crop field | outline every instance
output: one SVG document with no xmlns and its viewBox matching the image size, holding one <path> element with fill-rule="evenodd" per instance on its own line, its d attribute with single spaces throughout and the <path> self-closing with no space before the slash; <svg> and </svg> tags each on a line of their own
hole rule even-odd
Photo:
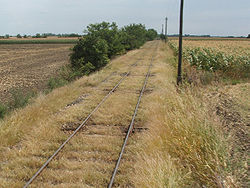
<svg viewBox="0 0 250 188">
<path fill-rule="evenodd" d="M 184 49 L 185 48 L 198 48 L 196 47 L 205 48 L 213 48 L 214 50 L 229 54 L 238 55 L 250 55 L 250 40 L 205 40 L 199 39 L 201 40 L 196 39 L 198 40 L 183 40 Z M 175 40 L 171 40 L 171 42 L 175 43 L 177 46 L 178 41 L 177 39 Z"/>
<path fill-rule="evenodd" d="M 60 38 L 56 37 L 38 38 L 21 38 L 11 37 L 13 38 L 5 39 L 0 39 L 0 44 L 75 44 L 77 42 L 78 38 L 74 37 L 70 37 Z"/>
<path fill-rule="evenodd" d="M 6 45 L 1 45 L 0 52 L 0 101 L 5 102 L 9 101 L 11 96 L 10 92 L 18 90 L 24 92 L 24 93 L 32 90 L 35 91 L 39 91 L 45 88 L 47 83 L 48 79 L 54 75 L 60 67 L 68 63 L 69 59 L 70 50 L 69 50 L 72 44 L 10 44 Z"/>
<path fill-rule="evenodd" d="M 249 78 L 250 64 L 250 40 L 184 40 L 183 43 L 184 50 L 183 55 L 185 59 L 193 65 L 200 69 L 208 71 L 217 71 L 217 70 L 235 78 Z M 170 45 L 177 55 L 178 52 L 178 40 L 171 40 Z"/>
</svg>

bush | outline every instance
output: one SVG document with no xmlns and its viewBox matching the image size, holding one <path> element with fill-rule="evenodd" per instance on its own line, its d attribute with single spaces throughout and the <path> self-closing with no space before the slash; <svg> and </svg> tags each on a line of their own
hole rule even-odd
<svg viewBox="0 0 250 188">
<path fill-rule="evenodd" d="M 148 41 L 151 41 L 157 38 L 158 34 L 156 30 L 153 29 L 149 29 L 148 31 L 147 29 L 146 38 Z"/>
<path fill-rule="evenodd" d="M 120 32 L 117 25 L 114 22 L 110 24 L 111 23 L 105 22 L 101 22 L 103 23 L 95 24 L 89 24 L 91 25 L 87 26 L 87 30 L 85 31 L 87 35 L 86 37 L 97 38 L 95 37 L 102 39 L 106 41 L 108 46 L 108 50 L 107 54 L 110 59 L 113 56 L 119 55 L 125 52 L 124 46 L 122 45 L 121 40 Z"/>
<path fill-rule="evenodd" d="M 9 104 L 10 108 L 12 109 L 21 108 L 27 105 L 29 101 L 30 98 L 34 96 L 34 93 L 32 92 L 25 95 L 22 91 L 18 90 L 12 90 L 11 92 L 13 101 Z"/>
<path fill-rule="evenodd" d="M 50 90 L 52 90 L 56 88 L 61 87 L 67 84 L 68 82 L 68 81 L 64 79 L 59 77 L 60 78 L 50 78 L 48 82 L 48 86 Z"/>
<path fill-rule="evenodd" d="M 97 24 L 90 24 L 85 31 L 86 35 L 78 40 L 77 44 L 74 47 L 70 57 L 72 70 L 76 73 L 77 76 L 88 75 L 92 72 L 98 70 L 107 64 L 112 57 L 118 55 L 125 53 L 126 50 L 130 50 L 134 49 L 139 48 L 148 40 L 154 40 L 157 36 L 157 32 L 152 29 L 146 30 L 145 26 L 141 24 L 132 24 L 123 28 L 120 31 L 115 23 L 102 22 Z"/>
<path fill-rule="evenodd" d="M 4 117 L 7 112 L 7 107 L 4 105 L 0 103 L 0 119 L 4 118 Z"/>
<path fill-rule="evenodd" d="M 73 53 L 71 55 L 71 65 L 73 70 L 76 71 L 80 71 L 82 75 L 87 75 L 94 71 L 99 69 L 104 66 L 109 62 L 108 53 L 108 46 L 107 42 L 99 37 L 96 37 L 92 35 L 88 35 L 80 39 L 74 47 L 73 49 Z"/>
<path fill-rule="evenodd" d="M 122 37 L 123 41 L 122 42 L 126 49 L 126 50 L 130 50 L 139 48 L 145 43 L 147 39 L 146 40 L 146 35 L 147 31 L 144 25 L 140 24 L 131 24 L 127 26 L 125 26 L 122 30 Z"/>
</svg>

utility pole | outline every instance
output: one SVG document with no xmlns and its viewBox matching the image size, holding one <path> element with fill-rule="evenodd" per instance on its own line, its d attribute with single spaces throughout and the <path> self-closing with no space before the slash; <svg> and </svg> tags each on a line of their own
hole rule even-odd
<svg viewBox="0 0 250 188">
<path fill-rule="evenodd" d="M 164 32 L 164 24 L 162 24 L 162 36 Z"/>
<path fill-rule="evenodd" d="M 167 26 L 168 18 L 166 16 L 165 21 L 165 44 L 167 40 Z"/>
<path fill-rule="evenodd" d="M 178 85 L 182 83 L 182 67 L 181 69 L 182 63 L 182 44 L 183 28 L 183 10 L 184 0 L 181 0 L 180 11 L 180 21 L 179 36 L 179 52 L 178 65 L 178 69 L 177 84 Z"/>
</svg>

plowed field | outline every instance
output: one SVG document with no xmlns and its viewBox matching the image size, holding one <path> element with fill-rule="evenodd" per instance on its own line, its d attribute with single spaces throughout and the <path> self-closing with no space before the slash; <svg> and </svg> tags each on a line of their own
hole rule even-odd
<svg viewBox="0 0 250 188">
<path fill-rule="evenodd" d="M 72 44 L 26 44 L 18 45 L 12 44 L 14 45 L 1 45 L 0 48 L 0 102 L 6 102 L 10 100 L 11 96 L 10 92 L 16 90 L 21 91 L 25 93 L 29 91 L 39 91 L 45 88 L 49 78 L 56 74 L 57 70 L 62 66 L 69 62 L 70 47 L 72 47 Z"/>
</svg>

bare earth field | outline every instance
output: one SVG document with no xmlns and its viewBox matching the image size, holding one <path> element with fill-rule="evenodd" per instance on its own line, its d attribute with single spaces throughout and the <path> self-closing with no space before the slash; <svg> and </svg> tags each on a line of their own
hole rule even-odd
<svg viewBox="0 0 250 188">
<path fill-rule="evenodd" d="M 7 102 L 11 98 L 10 91 L 13 90 L 20 90 L 24 92 L 32 91 L 39 91 L 45 88 L 47 83 L 48 79 L 54 75 L 60 67 L 68 63 L 69 59 L 70 50 L 69 50 L 72 44 L 13 44 L 9 45 L 1 45 L 0 48 L 0 102 Z"/>
</svg>

